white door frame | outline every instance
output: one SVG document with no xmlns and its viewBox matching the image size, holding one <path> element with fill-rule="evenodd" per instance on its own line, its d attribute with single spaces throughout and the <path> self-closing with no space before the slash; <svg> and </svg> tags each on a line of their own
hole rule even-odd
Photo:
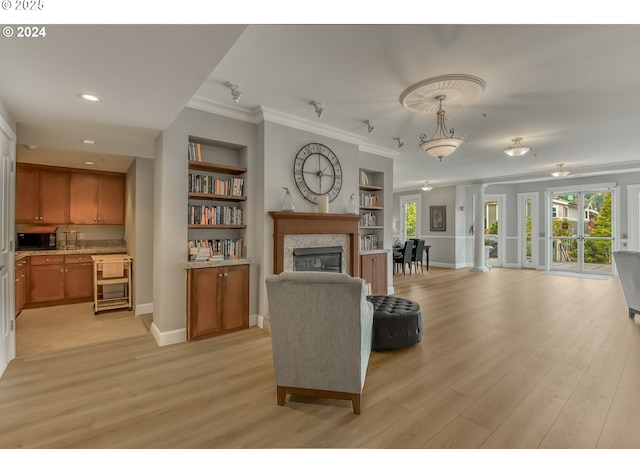
<svg viewBox="0 0 640 449">
<path fill-rule="evenodd" d="M 633 251 L 640 251 L 640 237 L 639 233 L 640 225 L 640 184 L 627 186 L 627 230 L 628 234 L 627 237 L 627 248 L 622 247 L 618 249 L 627 249 Z M 624 240 L 620 243 L 624 244 Z"/>
<path fill-rule="evenodd" d="M 422 211 L 421 210 L 421 194 L 413 194 L 411 195 L 404 195 L 400 196 L 400 209 L 399 213 L 400 221 L 399 225 L 400 235 L 400 240 L 404 242 L 407 238 L 406 233 L 406 228 L 405 205 L 411 203 L 416 203 L 416 238 L 420 238 L 422 233 L 421 220 Z"/>
<path fill-rule="evenodd" d="M 547 218 L 545 225 L 547 240 L 545 259 L 546 259 L 546 270 L 551 272 L 552 268 L 553 237 L 552 224 L 553 219 L 552 214 L 552 196 L 555 194 L 572 193 L 581 194 L 585 192 L 603 191 L 610 190 L 612 195 L 612 221 L 611 225 L 612 241 L 612 251 L 618 250 L 616 237 L 619 233 L 619 229 L 618 216 L 620 208 L 620 187 L 614 182 L 609 183 L 605 183 L 585 185 L 574 185 L 551 187 L 546 189 L 545 194 L 545 207 Z M 612 272 L 615 272 L 614 264 L 612 260 Z M 582 270 L 579 266 L 578 269 L 573 271 L 582 272 Z M 584 217 L 581 211 L 579 216 Z"/>
<path fill-rule="evenodd" d="M 518 265 L 522 268 L 537 268 L 539 261 L 539 244 L 538 240 L 539 232 L 539 192 L 531 192 L 529 193 L 517 193 L 518 205 Z M 531 263 L 527 263 L 525 259 L 526 239 L 526 223 L 524 219 L 525 203 L 527 200 L 531 201 Z"/>
<path fill-rule="evenodd" d="M 14 203 L 15 191 L 15 161 L 16 135 L 6 121 L 0 115 L 0 377 L 15 355 L 16 348 L 15 335 L 15 235 L 15 207 Z"/>
<path fill-rule="evenodd" d="M 494 266 L 503 266 L 506 252 L 505 250 L 506 238 L 506 194 L 484 194 L 484 203 L 495 201 L 498 205 L 498 243 L 497 260 L 489 260 L 489 265 Z M 484 204 L 483 205 L 484 210 Z"/>
</svg>

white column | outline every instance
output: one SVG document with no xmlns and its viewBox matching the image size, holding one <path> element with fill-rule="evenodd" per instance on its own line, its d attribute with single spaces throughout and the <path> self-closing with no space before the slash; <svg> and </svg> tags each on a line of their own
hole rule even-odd
<svg viewBox="0 0 640 449">
<path fill-rule="evenodd" d="M 484 184 L 473 184 L 474 198 L 474 239 L 473 241 L 474 245 L 473 266 L 470 271 L 483 272 L 488 271 L 485 261 L 484 236 Z"/>
</svg>

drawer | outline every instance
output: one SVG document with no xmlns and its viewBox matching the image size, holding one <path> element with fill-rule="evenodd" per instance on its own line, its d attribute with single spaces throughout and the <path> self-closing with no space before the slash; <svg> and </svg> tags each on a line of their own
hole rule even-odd
<svg viewBox="0 0 640 449">
<path fill-rule="evenodd" d="M 27 258 L 23 258 L 16 262 L 15 265 L 16 269 L 27 266 L 29 262 L 29 259 Z"/>
<path fill-rule="evenodd" d="M 45 265 L 64 264 L 65 255 L 50 255 L 52 256 L 45 255 L 40 256 L 31 256 L 31 266 Z"/>
<path fill-rule="evenodd" d="M 64 263 L 66 264 L 83 263 L 92 263 L 92 259 L 91 254 L 76 254 L 74 255 L 65 255 L 64 258 Z"/>
</svg>

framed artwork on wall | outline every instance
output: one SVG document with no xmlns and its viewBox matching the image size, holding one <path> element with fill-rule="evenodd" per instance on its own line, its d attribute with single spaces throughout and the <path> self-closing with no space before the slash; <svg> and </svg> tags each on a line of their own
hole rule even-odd
<svg viewBox="0 0 640 449">
<path fill-rule="evenodd" d="M 442 206 L 430 206 L 430 231 L 446 231 L 446 206 L 444 205 Z"/>
</svg>

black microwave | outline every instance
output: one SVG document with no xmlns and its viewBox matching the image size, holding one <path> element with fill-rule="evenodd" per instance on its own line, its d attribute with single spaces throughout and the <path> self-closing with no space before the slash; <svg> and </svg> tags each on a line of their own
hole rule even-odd
<svg viewBox="0 0 640 449">
<path fill-rule="evenodd" d="M 32 250 L 56 250 L 56 232 L 49 233 L 45 232 L 41 233 L 25 233 L 17 233 L 17 251 Z"/>
</svg>

